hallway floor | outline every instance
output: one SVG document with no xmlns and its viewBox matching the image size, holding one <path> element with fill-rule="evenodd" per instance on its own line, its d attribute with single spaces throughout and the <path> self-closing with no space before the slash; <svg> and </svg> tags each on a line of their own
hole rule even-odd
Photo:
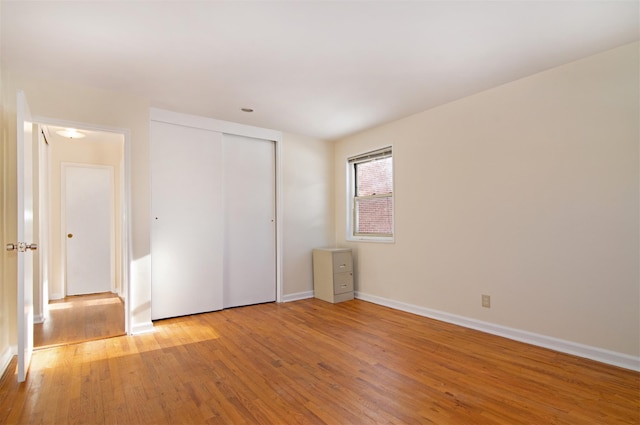
<svg viewBox="0 0 640 425">
<path fill-rule="evenodd" d="M 34 325 L 34 348 L 41 348 L 74 343 L 98 339 L 108 338 L 125 334 L 124 315 L 124 304 L 117 294 L 109 293 L 104 293 L 74 296 L 67 297 L 63 299 L 50 302 L 48 315 L 43 323 Z"/>
</svg>

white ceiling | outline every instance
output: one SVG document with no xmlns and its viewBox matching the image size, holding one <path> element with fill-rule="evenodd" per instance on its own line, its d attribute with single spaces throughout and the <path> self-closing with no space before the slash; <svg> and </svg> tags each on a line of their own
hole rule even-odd
<svg viewBox="0 0 640 425">
<path fill-rule="evenodd" d="M 73 139 L 73 143 L 115 143 L 124 144 L 124 137 L 122 134 L 109 132 L 81 129 L 75 129 L 84 134 L 86 137 Z M 53 143 L 58 142 L 67 142 L 70 140 L 56 133 L 59 131 L 65 131 L 69 128 L 50 125 L 45 126 L 48 141 Z"/>
<path fill-rule="evenodd" d="M 1 1 L 2 64 L 8 69 L 43 77 L 132 93 L 149 99 L 153 106 L 332 140 L 639 39 L 639 1 L 487 1 L 277 2 L 151 1 L 57 2 Z M 256 109 L 251 115 L 240 111 L 242 106 Z"/>
</svg>

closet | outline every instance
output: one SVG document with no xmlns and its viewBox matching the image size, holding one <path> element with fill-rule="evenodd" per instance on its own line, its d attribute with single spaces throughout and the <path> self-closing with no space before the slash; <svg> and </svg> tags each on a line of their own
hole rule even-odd
<svg viewBox="0 0 640 425">
<path fill-rule="evenodd" d="M 152 283 L 151 308 L 153 320 L 219 310 L 225 308 L 276 301 L 277 268 L 276 205 L 276 143 L 267 131 L 264 139 L 259 129 L 231 123 L 152 109 L 150 129 L 151 185 L 151 279 Z"/>
</svg>

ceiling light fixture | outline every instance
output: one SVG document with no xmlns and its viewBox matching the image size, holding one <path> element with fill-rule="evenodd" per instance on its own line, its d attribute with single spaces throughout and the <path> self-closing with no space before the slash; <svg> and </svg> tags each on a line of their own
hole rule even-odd
<svg viewBox="0 0 640 425">
<path fill-rule="evenodd" d="M 78 139 L 83 138 L 87 135 L 75 129 L 70 128 L 66 128 L 68 129 L 56 131 L 56 135 L 57 134 L 66 138 L 73 139 Z"/>
<path fill-rule="evenodd" d="M 241 111 L 249 113 L 254 112 L 254 109 L 250 108 L 241 108 Z"/>
</svg>

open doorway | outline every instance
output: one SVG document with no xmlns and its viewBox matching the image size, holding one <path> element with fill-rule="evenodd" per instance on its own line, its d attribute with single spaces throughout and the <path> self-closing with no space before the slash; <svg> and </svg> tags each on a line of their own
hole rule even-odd
<svg viewBox="0 0 640 425">
<path fill-rule="evenodd" d="M 125 135 L 121 133 L 82 128 L 76 125 L 73 129 L 56 125 L 40 124 L 39 164 L 38 216 L 33 219 L 39 223 L 40 246 L 39 271 L 34 283 L 34 347 L 40 348 L 126 334 L 125 308 L 126 294 L 126 251 L 124 169 Z"/>
</svg>

